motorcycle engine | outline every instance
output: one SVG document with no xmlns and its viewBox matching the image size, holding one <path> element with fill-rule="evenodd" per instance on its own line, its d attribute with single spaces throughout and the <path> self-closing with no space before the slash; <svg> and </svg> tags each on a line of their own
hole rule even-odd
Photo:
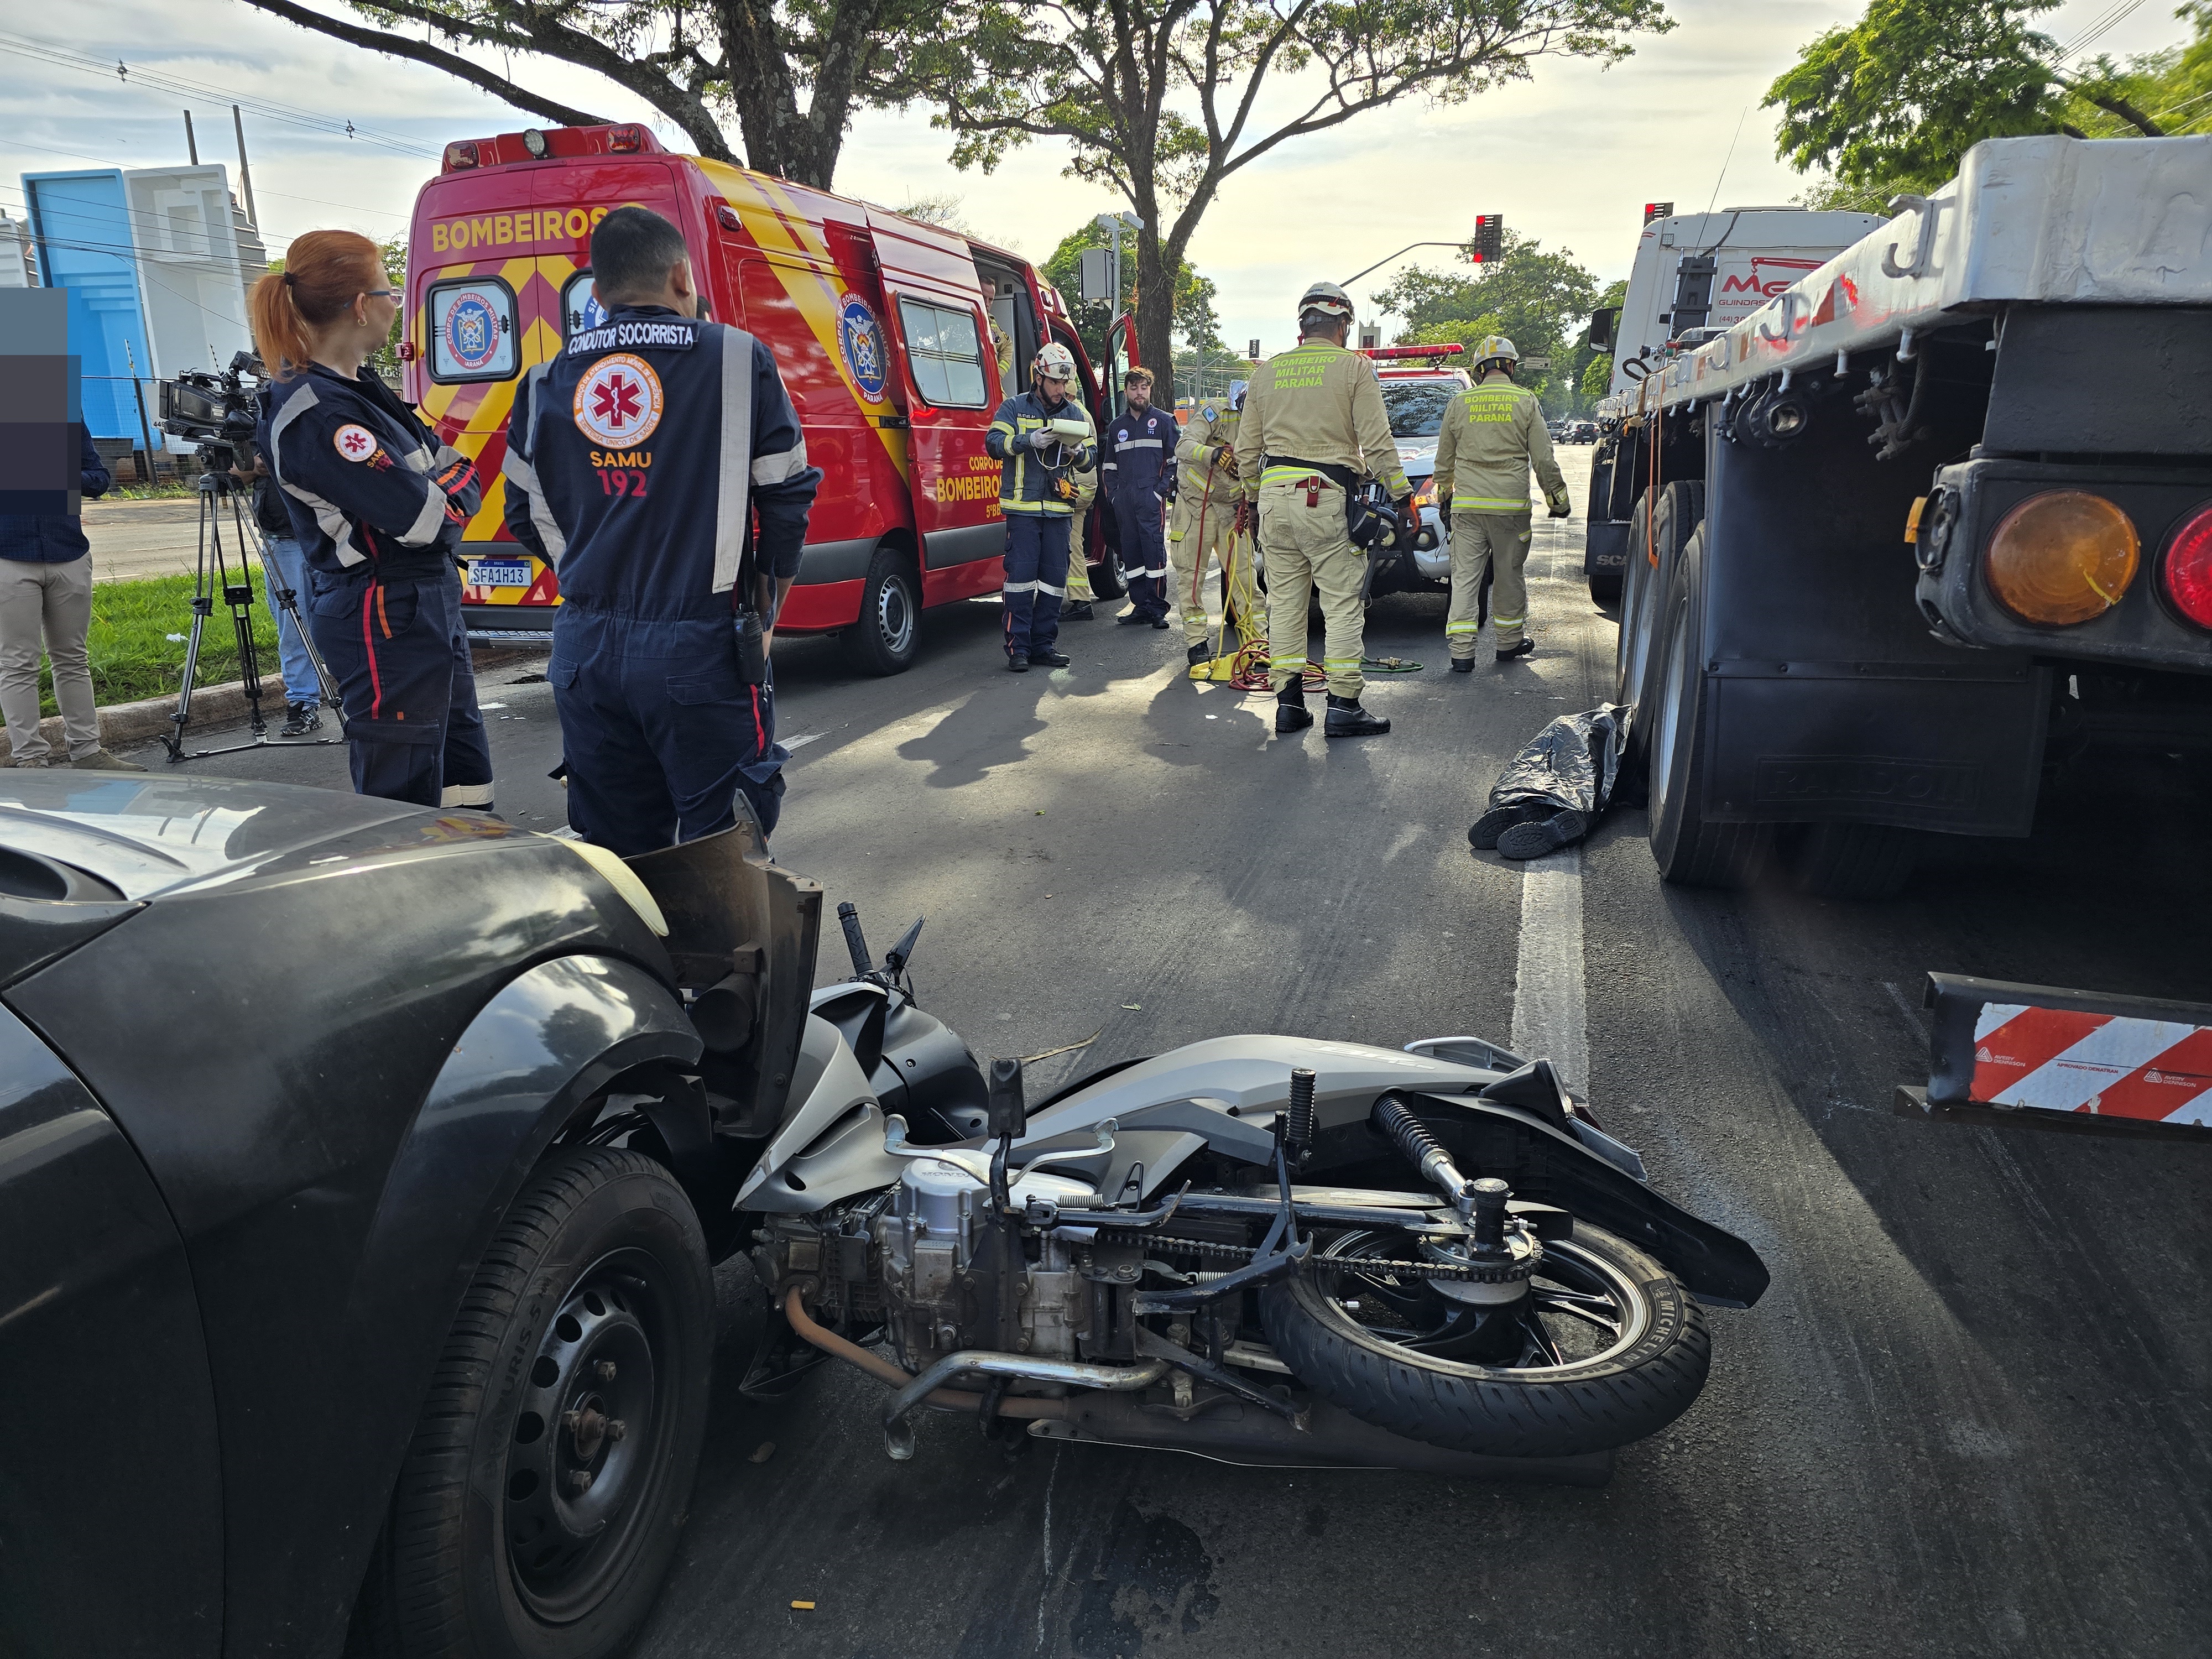
<svg viewBox="0 0 2212 1659">
<path fill-rule="evenodd" d="M 908 1160 L 896 1187 L 851 1205 L 810 1217 L 778 1217 L 762 1237 L 769 1260 L 761 1265 L 770 1283 L 802 1274 L 816 1277 L 822 1312 L 850 1327 L 883 1323 L 907 1367 L 917 1370 L 953 1351 L 977 1347 L 1073 1360 L 1086 1322 L 1091 1297 L 1062 1229 L 1023 1228 L 1020 1265 L 1009 1277 L 1006 1233 L 991 1222 L 988 1181 L 969 1166 L 963 1158 L 920 1157 Z M 1080 1181 L 1042 1170 L 1012 1182 L 1014 1208 L 1037 1213 L 1097 1205 L 1097 1191 Z"/>
</svg>

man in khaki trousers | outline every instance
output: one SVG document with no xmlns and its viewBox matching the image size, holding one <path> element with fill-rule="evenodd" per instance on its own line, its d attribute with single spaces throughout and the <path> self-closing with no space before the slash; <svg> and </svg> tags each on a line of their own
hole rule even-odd
<svg viewBox="0 0 2212 1659">
<path fill-rule="evenodd" d="M 1435 471 L 1450 539 L 1451 596 L 1445 632 L 1452 672 L 1473 672 L 1480 621 L 1480 590 L 1486 567 L 1493 573 L 1492 624 L 1497 660 L 1503 663 L 1529 654 L 1535 647 L 1526 634 L 1528 606 L 1524 567 L 1533 533 L 1528 483 L 1532 466 L 1544 489 L 1552 517 L 1566 517 L 1571 500 L 1552 449 L 1538 396 L 1511 380 L 1520 356 L 1510 339 L 1493 334 L 1476 347 L 1475 384 L 1457 395 L 1448 406 L 1438 438 Z"/>
<path fill-rule="evenodd" d="M 1276 732 L 1287 734 L 1313 724 L 1304 702 L 1309 597 L 1318 590 L 1325 623 L 1323 669 L 1328 690 L 1325 737 L 1387 734 L 1391 726 L 1362 708 L 1365 557 L 1348 537 L 1346 503 L 1364 475 L 1379 480 L 1393 501 L 1401 525 L 1411 522 L 1411 495 L 1372 364 L 1363 354 L 1345 349 L 1354 313 L 1348 297 L 1334 283 L 1316 283 L 1300 299 L 1298 344 L 1261 364 L 1249 386 L 1234 447 L 1237 477 L 1247 499 L 1256 502 L 1267 579 L 1270 682 L 1277 695 Z"/>
</svg>

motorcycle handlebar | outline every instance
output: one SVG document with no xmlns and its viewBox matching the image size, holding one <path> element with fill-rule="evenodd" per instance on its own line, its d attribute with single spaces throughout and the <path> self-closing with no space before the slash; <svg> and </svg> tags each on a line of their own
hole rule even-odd
<svg viewBox="0 0 2212 1659">
<path fill-rule="evenodd" d="M 858 920 L 857 907 L 849 901 L 838 905 L 838 915 L 855 975 L 865 977 L 872 971 L 872 960 Z"/>
</svg>

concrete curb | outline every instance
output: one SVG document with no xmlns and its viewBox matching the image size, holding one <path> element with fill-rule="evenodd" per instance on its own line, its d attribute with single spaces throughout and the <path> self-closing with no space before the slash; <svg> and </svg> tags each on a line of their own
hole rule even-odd
<svg viewBox="0 0 2212 1659">
<path fill-rule="evenodd" d="M 170 732 L 177 698 L 174 694 L 97 709 L 101 745 L 112 751 L 144 743 Z M 246 722 L 251 714 L 243 681 L 196 687 L 192 698 L 191 730 L 204 732 Z M 503 642 L 497 646 L 476 647 L 471 656 L 478 673 L 507 665 L 537 653 Z M 280 726 L 286 712 L 282 679 L 272 674 L 264 678 L 262 704 L 264 717 Z M 67 755 L 60 715 L 43 719 L 40 728 L 50 746 L 50 759 Z M 3 730 L 0 732 L 0 765 L 12 762 L 12 746 Z M 325 709 L 326 725 L 336 725 L 336 711 Z"/>
</svg>

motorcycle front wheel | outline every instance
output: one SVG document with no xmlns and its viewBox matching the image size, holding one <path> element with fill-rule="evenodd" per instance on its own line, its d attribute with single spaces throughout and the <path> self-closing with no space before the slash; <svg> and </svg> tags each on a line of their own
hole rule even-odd
<svg viewBox="0 0 2212 1659">
<path fill-rule="evenodd" d="M 1506 1456 L 1563 1456 L 1607 1449 L 1648 1437 L 1677 1418 L 1698 1395 L 1710 1368 L 1710 1338 L 1702 1310 L 1655 1261 L 1613 1236 L 1577 1220 L 1571 1239 L 1547 1242 L 1525 1301 L 1504 1311 L 1454 1298 L 1437 1280 L 1397 1273 L 1381 1264 L 1419 1260 L 1419 1240 L 1397 1230 L 1352 1230 L 1324 1236 L 1297 1278 L 1269 1286 L 1260 1299 L 1262 1322 L 1276 1356 L 1324 1398 L 1370 1423 L 1406 1437 L 1464 1452 Z"/>
</svg>

